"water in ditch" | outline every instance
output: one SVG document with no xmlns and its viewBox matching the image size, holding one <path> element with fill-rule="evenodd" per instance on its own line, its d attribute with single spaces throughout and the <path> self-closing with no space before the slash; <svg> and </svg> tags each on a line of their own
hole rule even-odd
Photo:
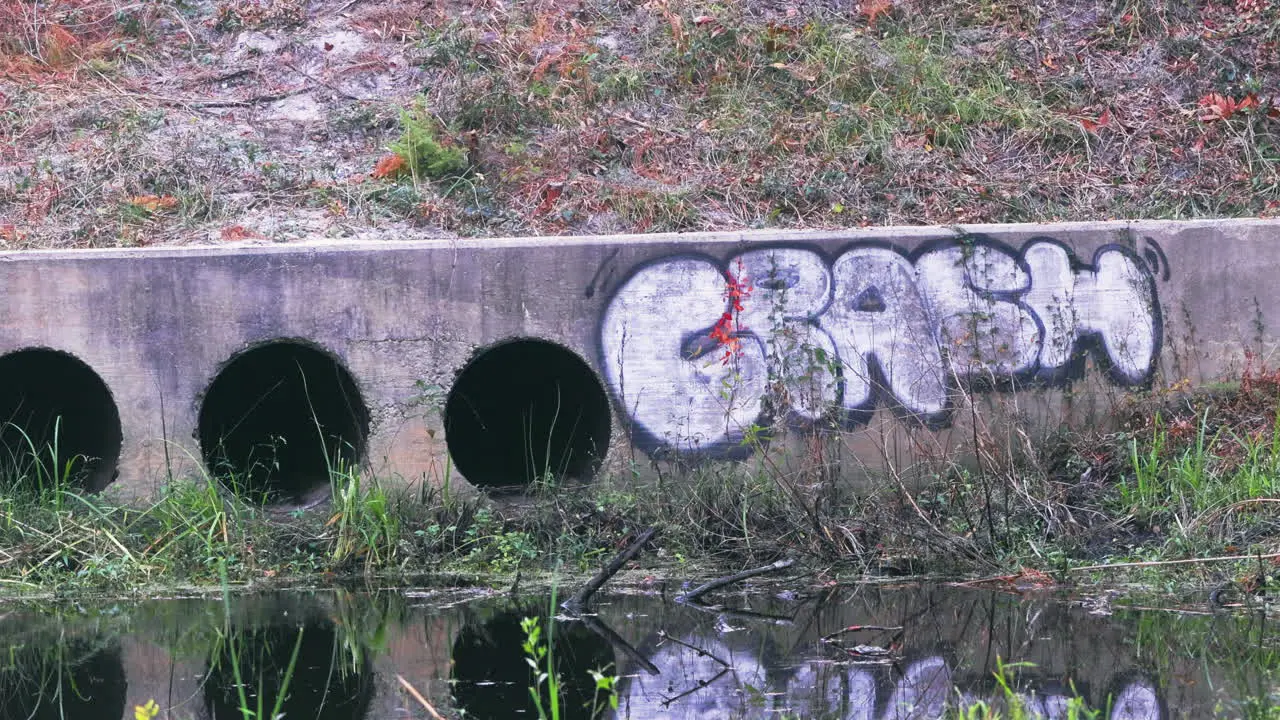
<svg viewBox="0 0 1280 720">
<path fill-rule="evenodd" d="M 1216 611 L 1193 599 L 1181 604 L 1167 599 L 1138 608 L 1132 600 L 1004 593 L 937 585 L 843 587 L 818 592 L 723 595 L 717 608 L 682 606 L 660 587 L 602 596 L 595 620 L 553 622 L 552 653 L 562 684 L 560 718 L 606 717 L 611 718 L 803 718 L 860 719 L 949 717 L 949 705 L 1008 702 L 998 669 L 1031 717 L 1067 718 L 1072 703 L 1085 703 L 1102 718 L 1277 717 L 1269 707 L 1280 676 L 1280 648 L 1272 618 L 1248 610 Z M 392 720 L 398 718 L 536 718 L 522 619 L 547 615 L 549 596 L 500 596 L 473 590 L 374 592 L 294 592 L 249 596 L 62 603 L 11 603 L 0 609 L 0 718 L 132 719 L 136 717 L 243 720 L 242 704 L 259 717 Z M 618 676 L 614 710 L 591 672 Z"/>
</svg>

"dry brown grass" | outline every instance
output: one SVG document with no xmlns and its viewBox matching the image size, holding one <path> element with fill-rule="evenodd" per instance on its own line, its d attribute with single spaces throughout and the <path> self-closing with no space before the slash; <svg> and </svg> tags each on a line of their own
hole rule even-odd
<svg viewBox="0 0 1280 720">
<path fill-rule="evenodd" d="M 538 1 L 496 3 L 203 0 L 192 3 L 9 0 L 0 4 L 0 26 L 17 28 L 0 39 L 0 244 L 11 246 L 98 246 L 262 236 L 278 241 L 314 235 L 489 234 L 637 231 L 1277 214 L 1280 210 L 1280 5 L 1239 0 L 897 1 L 874 13 L 855 13 L 838 3 Z M 432 183 L 374 173 L 400 134 L 400 110 L 420 102 L 441 131 L 442 144 L 466 149 L 471 172 Z M 174 198 L 176 205 L 159 213 L 128 201 L 135 196 Z"/>
</svg>

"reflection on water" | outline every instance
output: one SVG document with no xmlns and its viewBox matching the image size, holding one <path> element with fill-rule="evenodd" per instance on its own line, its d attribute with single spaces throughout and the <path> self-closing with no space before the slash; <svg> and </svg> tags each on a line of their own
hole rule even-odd
<svg viewBox="0 0 1280 720">
<path fill-rule="evenodd" d="M 40 647 L 10 646 L 6 664 L 0 674 L 0 717 L 7 719 L 54 720 L 61 718 L 81 718 L 88 720 L 107 718 L 114 720 L 124 715 L 126 679 L 119 651 L 112 648 L 92 648 L 80 642 L 59 645 L 55 644 L 48 650 Z"/>
<path fill-rule="evenodd" d="M 313 621 L 299 626 L 289 624 L 250 629 L 230 634 L 212 660 L 204 690 L 206 708 L 213 720 L 245 720 L 241 708 L 241 695 L 257 717 L 314 718 L 318 720 L 361 720 L 368 710 L 373 690 L 371 671 L 364 656 L 347 656 L 332 623 Z"/>
<path fill-rule="evenodd" d="M 694 649 L 667 645 L 652 658 L 656 665 L 674 670 L 670 678 L 658 679 L 639 676 L 628 687 L 618 716 L 631 718 L 692 717 L 713 719 L 777 717 L 781 713 L 791 713 L 803 718 L 854 720 L 922 720 L 943 717 L 948 707 L 971 706 L 981 702 L 997 706 L 1003 699 L 999 692 L 957 686 L 947 659 L 935 655 L 903 663 L 900 674 L 888 664 L 874 668 L 844 666 L 827 660 L 809 660 L 785 673 L 772 669 L 751 653 L 733 652 L 721 642 L 685 638 Z M 1153 683 L 1144 677 L 1133 677 L 1113 695 L 1111 712 L 1103 716 L 1115 720 L 1160 720 L 1166 717 Z M 1067 719 L 1071 692 L 1067 687 L 1056 690 L 1024 691 L 1016 693 L 1029 718 Z"/>
<path fill-rule="evenodd" d="M 1000 707 L 1007 698 L 996 669 L 1033 718 L 1068 718 L 1073 704 L 1085 703 L 1107 720 L 1268 716 L 1280 675 L 1280 647 L 1264 615 L 1115 610 L 1113 615 L 1094 615 L 1067 598 L 1025 597 L 943 587 L 861 588 L 841 589 L 801 600 L 736 594 L 732 610 L 696 608 L 665 602 L 660 597 L 617 595 L 603 599 L 593 622 L 556 621 L 552 633 L 555 665 L 564 685 L 561 718 L 586 718 L 603 703 L 590 672 L 617 674 L 618 708 L 605 718 L 887 720 L 938 718 L 952 708 L 981 702 Z M 243 720 L 242 703 L 260 717 L 390 720 L 434 717 L 401 681 L 448 718 L 536 718 L 521 619 L 546 613 L 550 599 L 383 592 L 371 594 L 332 592 L 212 599 L 162 600 L 83 607 L 14 604 L 0 615 L 0 719 L 132 720 L 135 707 L 155 699 L 162 720 Z"/>
<path fill-rule="evenodd" d="M 522 714 L 536 718 L 536 710 L 530 691 L 530 668 L 521 649 L 525 638 L 520 619 L 546 612 L 547 604 L 499 613 L 488 620 L 472 622 L 464 626 L 452 646 L 454 701 L 457 708 L 480 720 L 499 720 Z M 561 697 L 566 720 L 589 719 L 596 685 L 589 671 L 614 668 L 614 651 L 608 643 L 578 623 L 557 624 L 552 644 L 556 667 L 563 678 Z M 549 707 L 547 688 L 542 691 L 544 707 Z"/>
</svg>

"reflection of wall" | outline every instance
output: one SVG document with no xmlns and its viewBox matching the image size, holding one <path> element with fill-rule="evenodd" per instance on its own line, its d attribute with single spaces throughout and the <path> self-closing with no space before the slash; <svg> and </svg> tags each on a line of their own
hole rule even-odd
<svg viewBox="0 0 1280 720">
<path fill-rule="evenodd" d="M 1019 685 L 1029 706 L 1047 717 L 1060 717 L 1072 685 L 1094 707 L 1113 697 L 1109 720 L 1212 716 L 1214 706 L 1254 691 L 1253 678 L 1226 673 L 1228 658 L 1189 660 L 1165 650 L 1165 632 L 1199 646 L 1210 633 L 1232 649 L 1245 643 L 1247 619 L 1217 616 L 1190 635 L 1181 620 L 1136 644 L 1135 633 L 1152 631 L 1152 625 L 1118 609 L 1113 617 L 1097 617 L 1063 601 L 937 587 L 861 588 L 805 602 L 786 601 L 749 594 L 718 599 L 749 604 L 754 612 L 788 616 L 789 625 L 729 617 L 729 631 L 716 615 L 646 596 L 602 596 L 599 618 L 661 669 L 654 676 L 579 623 L 557 624 L 561 674 L 572 682 L 589 680 L 588 671 L 615 666 L 621 676 L 619 718 L 754 718 L 774 720 L 784 710 L 807 720 L 894 720 L 929 717 L 945 698 L 994 699 L 1000 694 L 991 676 L 997 660 L 1035 663 L 1019 671 Z M 401 675 L 448 717 L 458 716 L 455 697 L 477 717 L 510 717 L 527 703 L 529 670 L 523 661 L 519 617 L 546 613 L 547 600 L 514 606 L 508 597 L 445 601 L 436 593 L 416 608 L 380 597 L 288 594 L 269 602 L 251 597 L 232 600 L 231 624 L 252 649 L 246 674 L 273 676 L 291 652 L 299 626 L 313 641 L 299 653 L 305 659 L 297 688 L 313 700 L 322 683 L 339 701 L 331 712 L 340 717 L 427 719 L 432 716 L 397 684 Z M 203 684 L 227 619 L 221 599 L 130 603 L 85 621 L 82 615 L 12 611 L 0 619 L 0 634 L 15 649 L 15 662 L 29 678 L 60 651 L 69 667 L 80 665 L 107 683 L 78 679 L 78 687 L 94 690 L 95 703 L 74 720 L 132 720 L 132 707 L 153 698 L 162 706 L 159 720 L 210 720 L 204 696 L 225 691 L 225 671 Z M 853 624 L 902 626 L 898 665 L 853 665 L 817 639 Z M 28 694 L 0 669 L 1 720 L 31 706 Z M 334 648 L 363 643 L 368 664 L 341 679 L 346 660 Z M 849 644 L 889 645 L 895 633 L 846 635 Z M 286 708 L 292 717 L 331 717 L 301 705 Z M 587 687 L 577 686 L 576 698 L 589 697 Z M 692 645 L 706 654 L 681 647 L 675 639 Z"/>
<path fill-rule="evenodd" d="M 1213 680 L 1187 684 L 1174 678 L 1205 673 L 1207 669 L 1193 662 L 1158 663 L 1131 644 L 1136 628 L 1132 618 L 1091 616 L 1081 608 L 1054 598 L 1030 599 L 990 592 L 931 587 L 889 589 L 859 588 L 841 592 L 820 602 L 796 603 L 749 595 L 736 598 L 754 611 L 789 617 L 789 625 L 729 616 L 730 633 L 714 614 L 620 598 L 602 610 L 602 620 L 628 629 L 625 634 L 663 673 L 652 677 L 625 661 L 619 718 L 668 717 L 772 718 L 787 710 L 801 717 L 871 720 L 932 717 L 938 704 L 964 696 L 988 701 L 1002 697 L 993 677 L 998 662 L 1030 664 L 1013 672 L 1029 706 L 1047 717 L 1062 717 L 1068 697 L 1079 695 L 1093 708 L 1112 700 L 1111 719 L 1165 718 L 1165 708 L 1178 707 L 1175 717 L 1194 717 L 1209 713 L 1218 701 L 1207 688 L 1226 684 L 1213 668 Z M 902 660 L 888 665 L 859 665 L 818 638 L 852 625 L 903 627 L 899 632 L 862 632 L 840 637 L 847 645 L 895 646 Z M 675 639 L 705 650 L 706 656 L 680 646 Z M 663 630 L 675 640 L 662 641 Z"/>
<path fill-rule="evenodd" d="M 858 667 L 824 661 L 808 661 L 790 669 L 788 678 L 766 668 L 757 655 L 749 652 L 734 652 L 718 640 L 691 636 L 681 640 L 688 646 L 666 643 L 649 659 L 663 671 L 661 677 L 636 676 L 625 685 L 616 718 L 636 719 L 661 717 L 702 720 L 772 718 L 783 712 L 814 720 L 929 720 L 942 717 L 948 706 L 1001 702 L 1002 694 L 991 688 L 980 690 L 957 686 L 947 659 L 931 655 L 902 663 L 900 673 L 887 666 Z M 1113 691 L 1110 720 L 1163 720 L 1166 716 L 1152 681 L 1133 676 Z M 1018 695 L 1032 717 L 1058 720 L 1066 718 L 1069 696 L 1065 691 L 1025 691 Z"/>
</svg>

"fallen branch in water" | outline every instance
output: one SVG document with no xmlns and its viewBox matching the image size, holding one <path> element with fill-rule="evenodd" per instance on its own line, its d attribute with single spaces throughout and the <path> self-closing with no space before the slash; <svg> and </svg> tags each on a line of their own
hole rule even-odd
<svg viewBox="0 0 1280 720">
<path fill-rule="evenodd" d="M 690 650 L 699 656 L 708 658 L 718 663 L 728 670 L 733 666 L 727 661 L 707 651 L 673 637 L 664 630 L 659 631 L 659 632 L 659 638 L 661 642 L 671 642 Z"/>
<path fill-rule="evenodd" d="M 763 613 L 741 609 L 729 608 L 722 605 L 711 605 L 695 602 L 691 603 L 683 603 L 686 607 L 703 612 L 714 614 L 729 620 L 740 620 L 754 622 L 760 622 L 780 626 L 788 626 L 794 624 L 794 617 Z"/>
<path fill-rule="evenodd" d="M 572 615 L 579 615 L 583 613 L 591 597 L 606 583 L 615 575 L 647 545 L 657 533 L 657 528 L 649 528 L 628 547 L 617 555 L 609 564 L 593 577 L 576 593 L 561 604 L 561 608 Z"/>
<path fill-rule="evenodd" d="M 425 698 L 419 691 L 415 688 L 401 675 L 396 675 L 397 679 L 402 686 L 428 711 L 434 720 L 446 720 Z"/>
<path fill-rule="evenodd" d="M 665 709 L 672 704 L 705 688 L 711 685 L 730 672 L 730 668 L 727 667 L 722 669 L 714 676 L 709 679 L 701 680 L 692 688 L 672 697 L 664 697 L 662 704 Z"/>
<path fill-rule="evenodd" d="M 629 657 L 648 673 L 652 675 L 660 675 L 660 669 L 607 625 L 592 616 L 582 616 L 576 620 L 618 649 Z"/>
<path fill-rule="evenodd" d="M 702 596 L 714 590 L 758 576 L 773 573 L 791 567 L 794 563 L 794 559 L 787 559 L 777 561 L 769 565 L 744 571 L 733 575 L 717 579 L 700 586 L 689 592 L 677 597 L 677 602 L 686 603 L 694 603 Z"/>
<path fill-rule="evenodd" d="M 822 637 L 821 640 L 825 642 L 830 642 L 836 638 L 845 634 L 863 631 L 887 631 L 891 632 L 904 630 L 902 626 L 896 626 L 858 625 L 852 625 L 829 634 Z"/>
</svg>

